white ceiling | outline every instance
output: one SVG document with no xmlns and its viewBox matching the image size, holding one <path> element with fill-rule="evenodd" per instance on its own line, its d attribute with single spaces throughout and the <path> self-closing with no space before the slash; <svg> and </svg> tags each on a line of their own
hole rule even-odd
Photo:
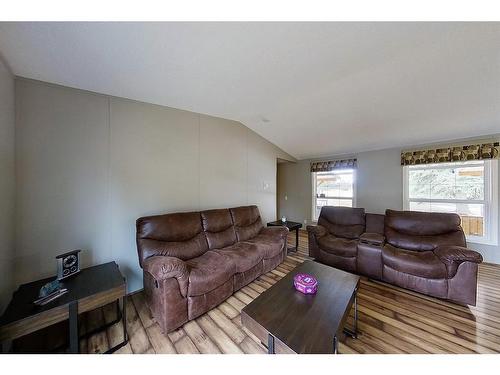
<svg viewBox="0 0 500 375">
<path fill-rule="evenodd" d="M 500 132 L 500 23 L 0 23 L 0 51 L 16 75 L 107 94 L 238 120 L 299 159 L 416 144 L 496 133 Z"/>
</svg>

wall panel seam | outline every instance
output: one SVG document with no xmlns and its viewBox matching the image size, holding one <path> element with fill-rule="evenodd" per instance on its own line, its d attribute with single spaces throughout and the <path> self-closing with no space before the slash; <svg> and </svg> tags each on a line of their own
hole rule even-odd
<svg viewBox="0 0 500 375">
<path fill-rule="evenodd" d="M 106 199 L 108 220 L 109 220 L 108 241 L 110 259 L 113 260 L 115 259 L 114 255 L 113 236 L 113 218 L 112 214 L 111 193 L 111 135 L 111 97 L 107 96 L 108 111 L 107 116 L 108 135 L 107 146 L 107 184 L 106 182 L 107 195 Z"/>
<path fill-rule="evenodd" d="M 201 115 L 199 114 L 197 115 L 198 121 L 198 174 L 197 172 L 198 180 L 198 210 L 201 210 Z"/>
<path fill-rule="evenodd" d="M 249 199 L 249 185 L 250 181 L 249 176 L 249 130 L 247 127 L 246 134 L 246 200 L 247 204 L 250 204 Z"/>
</svg>

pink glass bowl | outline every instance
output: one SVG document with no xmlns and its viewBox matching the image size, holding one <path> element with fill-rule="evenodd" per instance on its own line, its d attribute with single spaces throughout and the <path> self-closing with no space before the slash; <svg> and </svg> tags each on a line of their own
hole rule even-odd
<svg viewBox="0 0 500 375">
<path fill-rule="evenodd" d="M 294 276 L 294 285 L 295 289 L 304 294 L 314 294 L 317 292 L 318 282 L 316 278 L 311 275 L 307 274 L 298 274 Z"/>
</svg>

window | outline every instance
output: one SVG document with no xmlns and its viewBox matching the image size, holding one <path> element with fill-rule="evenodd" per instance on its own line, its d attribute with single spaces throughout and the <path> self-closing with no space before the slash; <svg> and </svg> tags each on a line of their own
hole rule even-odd
<svg viewBox="0 0 500 375">
<path fill-rule="evenodd" d="M 320 172 L 312 173 L 313 195 L 313 215 L 312 220 L 317 222 L 322 206 L 332 206 L 355 207 L 355 187 L 354 183 L 355 179 L 355 169 L 338 169 L 327 172 Z"/>
<path fill-rule="evenodd" d="M 497 178 L 496 174 L 497 168 L 496 160 L 480 160 L 474 161 L 404 166 L 404 209 L 409 210 L 431 212 L 450 212 L 457 213 L 462 218 L 462 225 L 468 241 L 477 243 L 496 244 L 498 231 L 497 216 Z"/>
</svg>

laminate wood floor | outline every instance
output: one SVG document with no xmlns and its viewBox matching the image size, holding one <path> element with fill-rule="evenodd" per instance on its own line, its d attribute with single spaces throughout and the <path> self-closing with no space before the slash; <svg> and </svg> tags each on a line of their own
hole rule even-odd
<svg viewBox="0 0 500 375">
<path fill-rule="evenodd" d="M 340 353 L 500 353 L 500 265 L 482 264 L 479 269 L 478 301 L 476 307 L 465 307 L 364 278 L 359 289 L 359 339 L 344 338 L 339 347 Z M 142 291 L 128 298 L 127 313 L 127 327 L 130 337 L 130 343 L 116 353 L 265 353 L 266 349 L 257 338 L 241 325 L 240 314 L 242 308 L 307 258 L 307 235 L 301 232 L 298 252 L 289 255 L 280 266 L 243 288 L 211 311 L 167 335 L 163 335 L 144 302 Z M 121 340 L 121 323 L 117 323 L 106 331 L 81 341 L 81 352 L 100 353 Z M 113 305 L 89 313 L 84 324 L 87 330 L 113 319 Z M 296 236 L 292 235 L 290 241 L 294 241 Z"/>
</svg>

